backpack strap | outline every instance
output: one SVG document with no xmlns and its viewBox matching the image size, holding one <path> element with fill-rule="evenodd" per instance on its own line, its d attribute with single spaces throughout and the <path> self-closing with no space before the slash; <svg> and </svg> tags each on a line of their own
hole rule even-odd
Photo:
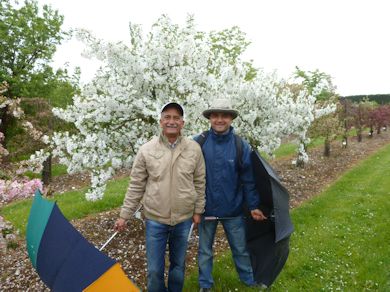
<svg viewBox="0 0 390 292">
<path fill-rule="evenodd" d="M 194 140 L 200 145 L 201 149 L 206 140 L 209 134 L 209 131 L 208 130 L 203 132 L 202 133 L 194 138 Z"/>
<path fill-rule="evenodd" d="M 237 161 L 238 170 L 241 171 L 243 168 L 243 141 L 241 137 L 235 134 L 233 134 L 234 136 L 235 145 L 236 149 Z M 209 132 L 208 130 L 203 132 L 194 138 L 194 140 L 200 145 L 201 149 L 203 145 L 204 144 L 209 134 Z"/>
<path fill-rule="evenodd" d="M 237 162 L 239 173 L 243 168 L 243 141 L 241 137 L 235 134 L 234 135 L 236 150 L 237 158 Z"/>
</svg>

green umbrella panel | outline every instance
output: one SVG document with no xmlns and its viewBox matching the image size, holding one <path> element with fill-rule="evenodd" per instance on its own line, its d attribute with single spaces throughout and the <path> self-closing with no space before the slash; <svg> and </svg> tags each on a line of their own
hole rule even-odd
<svg viewBox="0 0 390 292">
<path fill-rule="evenodd" d="M 35 191 L 35 198 L 32 205 L 28 221 L 27 231 L 26 238 L 28 254 L 31 260 L 33 266 L 36 268 L 37 259 L 38 251 L 42 237 L 52 210 L 54 206 L 54 203 L 43 199 L 39 190 Z"/>
</svg>

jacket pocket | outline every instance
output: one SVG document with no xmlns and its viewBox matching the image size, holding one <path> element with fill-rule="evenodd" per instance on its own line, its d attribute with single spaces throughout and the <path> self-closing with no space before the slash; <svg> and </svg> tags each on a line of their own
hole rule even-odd
<svg viewBox="0 0 390 292">
<path fill-rule="evenodd" d="M 194 191 L 187 189 L 188 190 L 183 190 L 179 191 L 179 193 L 175 203 L 177 207 L 181 214 L 185 214 L 193 212 L 195 208 L 196 195 Z"/>
<path fill-rule="evenodd" d="M 162 162 L 164 153 L 163 151 L 150 151 L 146 157 L 146 166 L 150 180 L 158 181 L 162 173 L 164 167 Z"/>
<path fill-rule="evenodd" d="M 184 173 L 191 174 L 194 172 L 196 165 L 196 153 L 193 151 L 184 151 L 186 152 L 182 152 L 179 156 L 178 163 L 178 167 L 179 171 Z"/>
</svg>

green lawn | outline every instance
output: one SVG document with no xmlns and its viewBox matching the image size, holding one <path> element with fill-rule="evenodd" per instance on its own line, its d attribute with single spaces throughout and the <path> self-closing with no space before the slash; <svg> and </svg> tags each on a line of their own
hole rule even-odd
<svg viewBox="0 0 390 292">
<path fill-rule="evenodd" d="M 331 291 L 335 290 L 346 291 L 390 291 L 390 219 L 389 215 L 390 205 L 390 144 L 367 159 L 345 175 L 319 196 L 307 202 L 291 213 L 296 230 L 291 237 L 291 251 L 289 259 L 282 273 L 273 286 L 273 291 Z M 86 189 L 65 193 L 54 197 L 62 211 L 69 220 L 115 208 L 121 205 L 128 183 L 128 178 L 109 182 L 103 201 L 87 202 L 84 197 Z M 256 289 L 247 288 L 239 282 L 229 252 L 215 259 L 214 273 L 215 291 L 256 291 Z M 24 235 L 31 202 L 31 199 L 12 203 L 0 209 L 0 214 L 8 220 Z M 193 271 L 186 281 L 184 291 L 197 291 L 197 272 Z"/>
<path fill-rule="evenodd" d="M 85 199 L 85 195 L 87 188 L 81 190 L 73 191 L 55 195 L 51 200 L 55 200 L 63 213 L 68 220 L 85 217 L 87 215 L 101 212 L 121 206 L 128 185 L 129 179 L 120 179 L 118 180 L 109 182 L 103 199 L 95 202 L 90 202 Z M 25 199 L 27 200 L 18 201 L 10 204 L 0 209 L 0 215 L 12 223 L 15 228 L 19 230 L 22 235 L 24 235 L 28 218 L 28 216 L 32 203 L 32 199 Z"/>
<path fill-rule="evenodd" d="M 296 229 L 291 238 L 291 250 L 289 259 L 283 271 L 272 287 L 272 291 L 390 291 L 390 160 L 390 144 L 350 171 L 319 196 L 307 202 L 292 212 L 293 221 Z M 234 269 L 230 253 L 226 254 L 216 259 L 214 267 L 215 291 L 256 291 L 256 289 L 247 288 L 240 283 Z M 197 271 L 194 271 L 186 281 L 184 291 L 198 291 L 197 280 Z"/>
<path fill-rule="evenodd" d="M 54 177 L 67 174 L 67 168 L 65 165 L 61 164 L 53 164 L 52 167 L 52 177 Z M 23 174 L 25 175 L 31 179 L 36 178 L 41 178 L 41 174 L 39 173 L 35 173 L 31 171 L 28 171 Z"/>
<path fill-rule="evenodd" d="M 285 143 L 275 150 L 274 153 L 275 158 L 279 158 L 285 156 L 289 156 L 297 153 L 297 147 L 298 147 L 297 143 L 293 143 L 291 142 L 289 143 Z M 322 146 L 323 148 L 324 140 L 323 138 L 316 138 L 311 141 L 308 146 L 308 149 Z"/>
<path fill-rule="evenodd" d="M 293 155 L 297 153 L 297 146 L 298 148 L 297 142 L 288 142 L 290 143 L 285 143 L 280 145 L 280 147 L 275 150 L 273 154 L 274 154 L 275 158 L 279 158 L 281 157 Z M 324 148 L 324 141 L 325 139 L 321 137 L 317 138 L 315 138 L 311 140 L 311 141 L 308 145 L 308 149 L 313 148 L 320 147 Z M 351 129 L 348 133 L 348 137 L 350 138 L 357 135 L 356 133 L 356 129 Z M 343 138 L 340 136 L 335 139 L 341 142 Z M 262 154 L 263 156 L 268 158 L 268 156 L 264 154 Z M 369 130 L 365 129 L 365 132 Z"/>
</svg>

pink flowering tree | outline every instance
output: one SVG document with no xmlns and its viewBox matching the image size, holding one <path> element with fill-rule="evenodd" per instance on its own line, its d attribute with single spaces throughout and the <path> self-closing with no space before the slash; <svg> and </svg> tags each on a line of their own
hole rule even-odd
<svg viewBox="0 0 390 292">
<path fill-rule="evenodd" d="M 2 144 L 4 140 L 4 136 L 5 137 L 3 133 L 1 131 L 0 133 L 0 165 L 2 162 L 2 157 L 6 156 L 10 153 L 8 153 L 7 148 L 6 150 Z"/>
<path fill-rule="evenodd" d="M 309 129 L 309 133 L 310 137 L 314 138 L 316 137 L 320 137 L 324 139 L 324 146 L 323 155 L 328 158 L 331 154 L 331 142 L 335 140 L 339 136 L 343 134 L 343 129 L 342 124 L 337 113 L 338 112 L 334 112 L 326 115 L 324 115 L 314 121 Z"/>
<path fill-rule="evenodd" d="M 390 120 L 390 106 L 388 105 L 382 105 L 375 108 L 370 112 L 370 116 L 373 126 L 376 130 L 377 134 L 381 134 L 381 129 L 386 127 L 389 124 Z"/>
<path fill-rule="evenodd" d="M 42 184 L 40 179 L 34 179 L 30 180 L 26 178 L 23 178 L 15 180 L 0 180 L 0 199 L 6 202 L 12 201 L 16 199 L 26 198 L 31 197 L 35 193 L 36 189 L 42 189 Z"/>
<path fill-rule="evenodd" d="M 370 112 L 373 110 L 374 106 L 373 102 L 370 101 L 366 99 L 365 99 L 354 105 L 353 106 L 351 111 L 352 115 L 352 119 L 353 125 L 356 130 L 356 133 L 358 142 L 362 142 L 363 136 L 363 132 L 366 127 L 371 127 L 372 123 L 370 115 Z"/>
<path fill-rule="evenodd" d="M 15 173 L 11 173 L 7 172 L 2 174 L 0 178 L 0 200 L 5 202 L 9 202 L 16 199 L 25 198 L 32 196 L 37 188 L 42 189 L 42 184 L 39 179 L 35 179 L 31 180 Z M 8 114 L 13 116 L 16 118 L 21 119 L 24 113 L 19 106 L 19 99 L 11 99 L 4 96 L 3 94 L 7 89 L 7 84 L 2 82 L 0 89 L 0 108 L 8 107 Z M 3 158 L 9 154 L 3 143 L 5 137 L 4 133 L 0 132 L 0 165 L 1 165 Z M 37 134 L 35 129 L 33 128 L 31 124 L 25 121 L 22 121 L 23 127 L 33 133 Z M 24 172 L 23 168 L 18 169 L 18 173 Z M 1 124 L 1 118 L 0 121 Z"/>
</svg>

